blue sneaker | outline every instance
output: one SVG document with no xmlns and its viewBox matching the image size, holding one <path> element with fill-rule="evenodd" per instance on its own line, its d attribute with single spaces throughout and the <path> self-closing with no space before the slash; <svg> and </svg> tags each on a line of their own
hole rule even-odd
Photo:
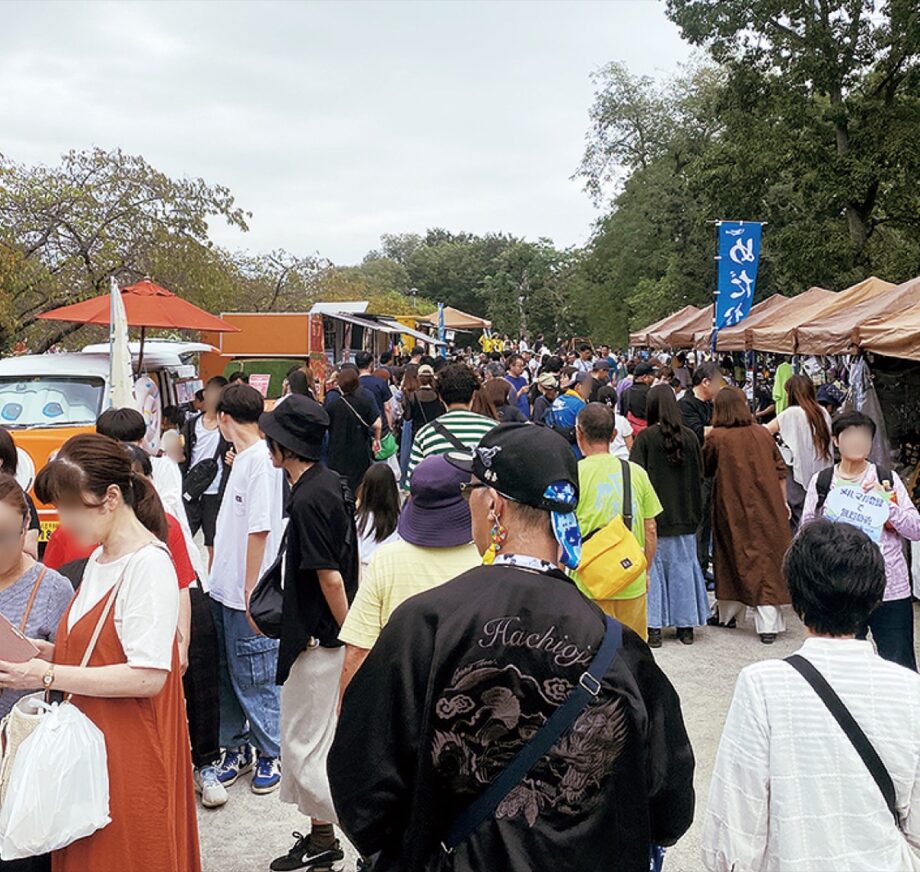
<svg viewBox="0 0 920 872">
<path fill-rule="evenodd" d="M 254 765 L 254 759 L 253 749 L 247 745 L 239 748 L 226 750 L 217 768 L 217 778 L 224 787 L 230 787 L 242 775 L 252 770 Z"/>
<path fill-rule="evenodd" d="M 270 793 L 278 788 L 281 780 L 280 763 L 278 758 L 267 757 L 259 754 L 255 766 L 255 773 L 252 778 L 251 787 L 253 793 L 261 795 Z"/>
</svg>

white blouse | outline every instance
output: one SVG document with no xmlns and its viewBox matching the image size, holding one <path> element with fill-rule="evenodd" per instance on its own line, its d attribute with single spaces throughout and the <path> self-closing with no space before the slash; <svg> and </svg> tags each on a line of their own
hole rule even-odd
<svg viewBox="0 0 920 872">
<path fill-rule="evenodd" d="M 794 480 L 806 489 L 816 473 L 833 464 L 833 446 L 828 457 L 819 457 L 808 419 L 804 410 L 798 406 L 792 406 L 780 413 L 777 419 L 782 440 L 792 452 L 793 458 L 792 470 Z M 821 411 L 826 424 L 829 443 L 831 436 L 831 417 L 822 406 Z"/>
<path fill-rule="evenodd" d="M 883 872 L 920 869 L 920 861 L 907 842 L 920 847 L 920 675 L 878 657 L 868 641 L 809 638 L 798 653 L 810 660 L 839 695 L 880 756 L 894 782 L 904 835 L 896 828 L 881 793 L 855 749 L 813 689 L 793 667 L 780 660 L 768 660 L 746 667 L 740 674 L 717 754 L 702 837 L 702 856 L 705 867 L 712 872 L 780 872 L 827 872 L 831 870 L 877 870 Z"/>
<path fill-rule="evenodd" d="M 127 571 L 114 605 L 115 628 L 129 665 L 137 667 L 171 670 L 172 652 L 177 630 L 179 599 L 177 576 L 171 559 L 166 549 L 151 545 L 109 563 L 97 563 L 103 548 L 97 548 L 88 561 L 83 579 L 68 614 L 68 631 L 108 595 L 127 565 Z"/>
</svg>

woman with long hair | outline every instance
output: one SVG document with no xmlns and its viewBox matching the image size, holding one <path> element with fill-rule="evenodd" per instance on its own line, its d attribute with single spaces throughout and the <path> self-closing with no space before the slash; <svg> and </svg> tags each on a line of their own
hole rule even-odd
<svg viewBox="0 0 920 872">
<path fill-rule="evenodd" d="M 677 627 L 677 639 L 688 646 L 694 639 L 694 627 L 705 625 L 709 612 L 708 597 L 696 550 L 696 533 L 702 514 L 702 458 L 699 442 L 693 431 L 685 426 L 672 387 L 663 383 L 649 390 L 647 405 L 648 427 L 637 435 L 629 459 L 645 468 L 664 511 L 657 516 L 658 544 L 649 574 L 648 613 L 648 639 L 650 647 L 660 647 L 662 627 Z"/>
<path fill-rule="evenodd" d="M 404 481 L 410 458 L 412 444 L 419 430 L 445 412 L 446 408 L 435 387 L 435 373 L 433 367 L 428 364 L 406 366 L 402 384 L 403 426 L 400 456 L 400 464 Z"/>
<path fill-rule="evenodd" d="M 511 402 L 512 386 L 503 378 L 489 380 L 484 383 L 478 392 L 487 403 L 487 408 L 493 411 L 495 419 L 501 423 L 519 423 L 528 420 L 517 406 Z"/>
<path fill-rule="evenodd" d="M 373 464 L 367 471 L 359 484 L 356 494 L 356 526 L 359 539 L 358 545 L 361 566 L 365 567 L 373 554 L 379 546 L 398 539 L 397 528 L 400 506 L 398 489 L 390 468 L 384 464 Z"/>
<path fill-rule="evenodd" d="M 833 464 L 833 452 L 831 439 L 831 419 L 826 409 L 818 404 L 814 384 L 807 375 L 794 375 L 786 382 L 785 387 L 789 405 L 772 421 L 765 426 L 770 433 L 779 434 L 782 444 L 781 450 L 786 464 L 786 499 L 790 509 L 790 525 L 794 534 L 801 521 L 807 488 L 814 475 Z"/>
<path fill-rule="evenodd" d="M 782 559 L 791 539 L 788 521 L 789 509 L 785 501 L 786 465 L 775 443 L 765 428 L 756 425 L 743 391 L 735 387 L 725 387 L 716 395 L 713 406 L 712 428 L 703 445 L 704 475 L 713 478 L 712 509 L 713 559 L 718 613 L 708 622 L 714 625 L 733 627 L 748 607 L 754 610 L 755 629 L 764 644 L 771 644 L 786 625 L 779 606 L 789 603 L 789 595 L 782 574 Z"/>
<path fill-rule="evenodd" d="M 112 823 L 54 853 L 54 869 L 63 872 L 104 869 L 144 872 L 154 869 L 176 872 L 198 872 L 200 864 L 189 736 L 182 690 L 177 641 L 179 594 L 177 576 L 167 548 L 153 531 L 165 537 L 167 528 L 163 508 L 151 482 L 133 470 L 132 459 L 118 441 L 98 434 L 82 434 L 67 440 L 56 457 L 38 475 L 35 486 L 37 498 L 56 507 L 63 526 L 83 544 L 101 543 L 90 557 L 79 589 L 58 627 L 55 642 L 36 641 L 40 656 L 24 663 L 0 663 L 0 686 L 21 690 L 50 689 L 72 694 L 72 700 L 105 735 Z M 97 627 L 101 630 L 87 666 L 79 666 Z M 143 811 L 138 810 L 138 789 L 143 789 Z"/>
</svg>

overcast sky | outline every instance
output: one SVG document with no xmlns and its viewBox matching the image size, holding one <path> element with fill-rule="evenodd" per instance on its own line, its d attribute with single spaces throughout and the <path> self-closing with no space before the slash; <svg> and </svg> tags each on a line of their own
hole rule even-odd
<svg viewBox="0 0 920 872">
<path fill-rule="evenodd" d="M 240 206 L 254 213 L 248 235 L 214 223 L 211 235 L 221 244 L 258 251 L 281 247 L 302 255 L 315 251 L 340 263 L 358 262 L 384 232 L 423 232 L 433 226 L 477 232 L 504 231 L 534 239 L 546 235 L 562 246 L 584 243 L 596 214 L 578 181 L 569 180 L 580 159 L 593 94 L 588 74 L 614 59 L 636 72 L 666 76 L 691 55 L 657 0 L 609 0 L 605 2 L 378 2 L 368 3 L 4 3 L 0 60 L 0 151 L 16 161 L 54 163 L 63 151 L 95 145 L 138 153 L 167 174 L 195 176 L 230 187 Z"/>
</svg>

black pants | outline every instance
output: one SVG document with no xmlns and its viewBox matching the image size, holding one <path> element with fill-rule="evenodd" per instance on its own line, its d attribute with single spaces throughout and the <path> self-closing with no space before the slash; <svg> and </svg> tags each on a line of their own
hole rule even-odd
<svg viewBox="0 0 920 872">
<path fill-rule="evenodd" d="M 220 757 L 219 730 L 220 715 L 219 698 L 219 655 L 216 632 L 213 621 L 208 595 L 197 587 L 190 588 L 191 610 L 191 630 L 188 656 L 189 666 L 183 678 L 193 764 L 197 767 L 212 765 Z"/>
<path fill-rule="evenodd" d="M 220 494 L 205 494 L 194 501 L 185 503 L 186 514 L 192 535 L 196 535 L 200 528 L 203 532 L 205 545 L 209 547 L 213 546 L 216 528 L 216 522 L 220 507 L 222 498 Z"/>
<path fill-rule="evenodd" d="M 47 854 L 16 860 L 4 861 L 0 860 L 0 872 L 51 872 L 51 854 Z"/>
<path fill-rule="evenodd" d="M 914 647 L 914 629 L 912 600 L 910 596 L 901 599 L 883 602 L 871 615 L 868 621 L 857 634 L 857 638 L 865 640 L 870 629 L 879 655 L 885 659 L 917 671 Z"/>
<path fill-rule="evenodd" d="M 713 478 L 705 478 L 702 483 L 702 512 L 701 519 L 696 535 L 698 560 L 704 573 L 708 570 L 711 562 L 710 552 L 711 548 L 712 524 L 712 502 Z"/>
</svg>

